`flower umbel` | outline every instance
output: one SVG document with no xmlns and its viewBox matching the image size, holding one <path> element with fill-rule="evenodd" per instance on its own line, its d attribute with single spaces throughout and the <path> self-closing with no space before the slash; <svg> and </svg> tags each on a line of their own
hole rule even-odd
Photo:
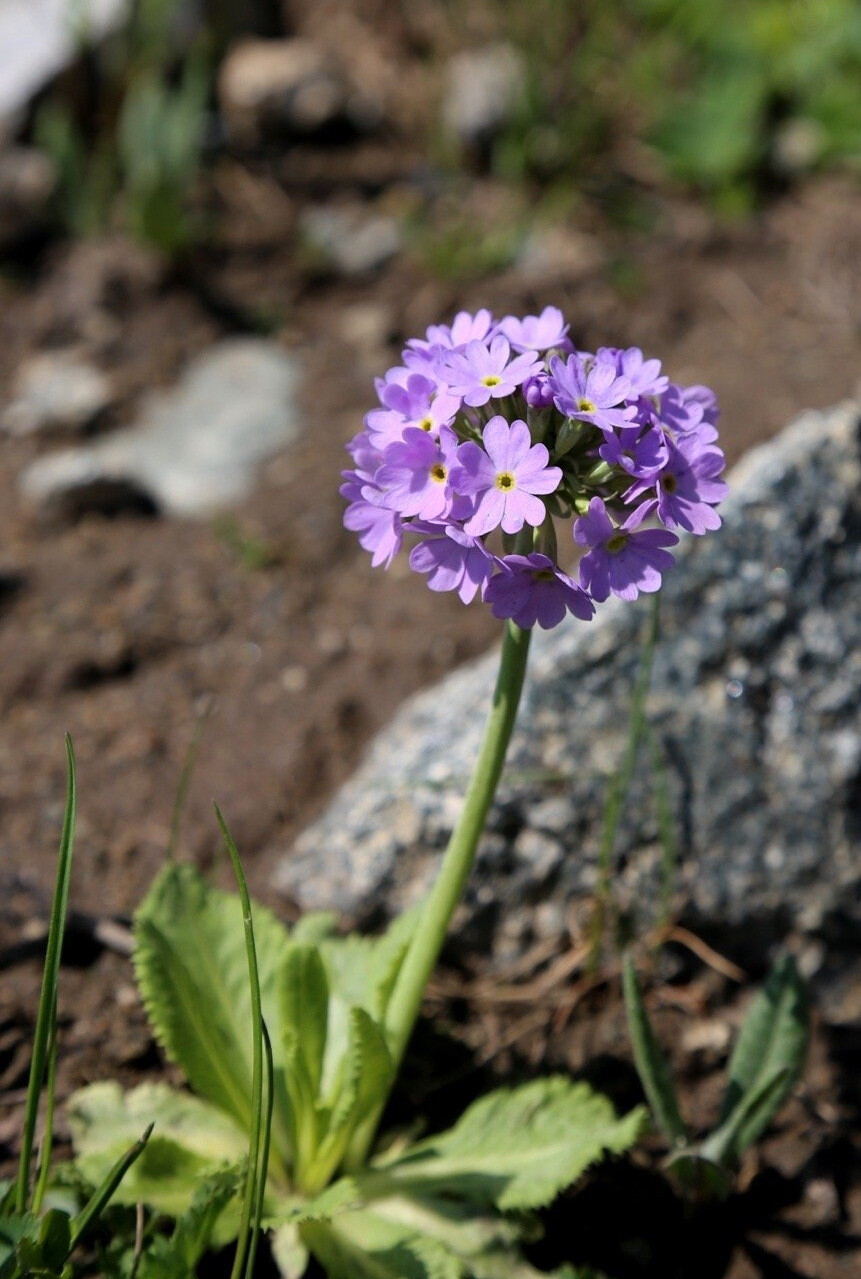
<svg viewBox="0 0 861 1279">
<path fill-rule="evenodd" d="M 717 444 L 718 404 L 709 387 L 674 384 L 658 360 L 635 348 L 600 347 L 594 354 L 576 348 L 561 310 L 550 305 L 536 315 L 495 317 L 487 310 L 458 313 L 450 325 L 430 325 L 424 337 L 408 340 L 400 364 L 376 382 L 379 404 L 366 415 L 364 428 L 348 445 L 355 468 L 344 473 L 345 522 L 378 565 L 388 566 L 406 538 L 414 538 L 408 561 L 434 591 L 455 591 L 465 604 L 480 596 L 498 618 L 509 618 L 520 628 L 556 626 L 568 612 L 585 621 L 611 593 L 629 601 L 660 588 L 663 574 L 673 566 L 677 530 L 700 536 L 721 526 L 716 508 L 725 495 L 724 456 Z M 575 545 L 583 551 L 573 577 L 557 562 L 557 523 L 569 519 Z"/>
</svg>

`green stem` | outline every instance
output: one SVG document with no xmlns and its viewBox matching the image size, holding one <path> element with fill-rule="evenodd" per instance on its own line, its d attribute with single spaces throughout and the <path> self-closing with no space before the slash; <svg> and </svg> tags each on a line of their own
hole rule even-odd
<svg viewBox="0 0 861 1279">
<path fill-rule="evenodd" d="M 500 777 L 518 709 L 524 679 L 531 633 L 507 622 L 498 675 L 480 752 L 470 781 L 460 818 L 451 836 L 436 880 L 429 894 L 399 974 L 387 1011 L 386 1032 L 396 1072 L 415 1025 L 429 978 L 435 968 L 454 913 L 461 900 Z M 355 1137 L 348 1163 L 353 1169 L 362 1165 L 372 1144 L 382 1110 L 382 1106 Z"/>
</svg>

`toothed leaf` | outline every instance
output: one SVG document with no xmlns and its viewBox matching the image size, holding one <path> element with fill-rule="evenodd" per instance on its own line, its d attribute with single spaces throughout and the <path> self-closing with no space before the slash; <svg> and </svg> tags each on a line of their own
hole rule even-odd
<svg viewBox="0 0 861 1279">
<path fill-rule="evenodd" d="M 631 1147 L 642 1131 L 645 1113 L 641 1107 L 618 1119 L 610 1102 L 583 1083 L 574 1083 L 564 1077 L 551 1077 L 516 1088 L 497 1090 L 472 1105 L 450 1131 L 424 1140 L 393 1161 L 376 1164 L 406 1189 L 421 1187 L 509 1210 L 534 1208 L 549 1204 L 558 1193 L 607 1152 L 619 1153 Z"/>
<path fill-rule="evenodd" d="M 366 1212 L 355 1212 L 339 1218 L 336 1225 L 311 1224 L 302 1228 L 302 1237 L 330 1279 L 461 1279 L 466 1274 L 462 1263 L 442 1245 L 430 1238 L 419 1236 L 404 1239 L 402 1231 Z"/>
<path fill-rule="evenodd" d="M 144 1084 L 126 1093 L 113 1081 L 91 1085 L 73 1095 L 68 1104 L 68 1117 L 76 1153 L 76 1166 L 91 1185 L 100 1183 L 123 1152 L 149 1123 L 157 1125 L 144 1151 L 123 1180 L 114 1195 L 114 1202 L 133 1205 L 141 1201 L 174 1218 L 188 1210 L 201 1180 L 241 1163 L 247 1157 L 248 1137 L 229 1117 L 203 1100 L 160 1084 Z"/>
<path fill-rule="evenodd" d="M 319 1093 L 326 1043 L 329 994 L 327 973 L 318 948 L 308 944 L 290 944 L 279 977 L 280 1004 L 284 1028 L 290 1037 L 292 1065 L 301 1064 L 312 1097 L 316 1099 Z"/>
<path fill-rule="evenodd" d="M 301 1239 L 297 1225 L 289 1224 L 277 1228 L 270 1236 L 271 1252 L 281 1279 L 302 1279 L 310 1260 L 309 1251 Z"/>
<path fill-rule="evenodd" d="M 329 1110 L 324 1122 L 325 1134 L 320 1142 L 313 1165 L 312 1180 L 326 1184 L 340 1164 L 352 1135 L 363 1120 L 367 1118 L 387 1096 L 393 1070 L 392 1060 L 381 1028 L 363 1008 L 352 1008 L 350 1012 L 348 1044 Z"/>
<path fill-rule="evenodd" d="M 189 864 L 169 865 L 158 878 L 135 916 L 135 967 L 141 994 L 157 1037 L 169 1058 L 182 1067 L 193 1090 L 235 1118 L 244 1129 L 250 1129 L 252 1086 L 252 1021 L 245 940 L 238 897 L 215 889 Z M 280 1043 L 280 1024 L 275 982 L 289 944 L 286 930 L 270 912 L 257 905 L 253 908 L 264 1015 L 274 1044 Z"/>
<path fill-rule="evenodd" d="M 175 1279 L 179 1276 L 192 1276 L 205 1251 L 211 1246 L 216 1235 L 219 1220 L 227 1206 L 235 1199 L 240 1185 L 240 1175 L 237 1169 L 227 1169 L 208 1178 L 195 1190 L 189 1207 L 178 1220 L 170 1236 L 156 1235 L 149 1244 L 142 1258 L 138 1273 L 140 1279 Z"/>
</svg>

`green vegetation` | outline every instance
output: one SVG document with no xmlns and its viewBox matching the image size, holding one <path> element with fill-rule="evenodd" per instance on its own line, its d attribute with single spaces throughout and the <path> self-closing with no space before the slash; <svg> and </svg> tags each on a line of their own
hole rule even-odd
<svg viewBox="0 0 861 1279">
<path fill-rule="evenodd" d="M 607 0 L 536 0 L 531 4 L 496 4 L 499 30 L 521 48 L 526 64 L 526 83 L 519 107 L 494 149 L 493 167 L 501 176 L 550 182 L 605 181 L 613 167 L 637 176 L 650 170 L 698 188 L 728 209 L 746 208 L 764 182 L 826 163 L 861 163 L 861 8 L 852 0 Z"/>
<path fill-rule="evenodd" d="M 40 106 L 34 125 L 34 140 L 53 158 L 58 174 L 57 213 L 62 226 L 73 235 L 89 236 L 117 225 L 142 242 L 170 255 L 180 252 L 195 238 L 198 229 L 189 210 L 189 198 L 200 168 L 207 101 L 210 89 L 209 61 L 200 46 L 177 58 L 172 40 L 173 0 L 140 0 L 126 29 L 99 49 L 87 49 L 86 31 L 79 34 L 91 67 L 90 92 L 79 101 L 58 89 Z"/>
</svg>

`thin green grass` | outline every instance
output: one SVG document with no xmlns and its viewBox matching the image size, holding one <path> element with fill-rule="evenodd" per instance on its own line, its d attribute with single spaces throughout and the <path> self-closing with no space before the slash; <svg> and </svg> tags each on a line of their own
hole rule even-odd
<svg viewBox="0 0 861 1279">
<path fill-rule="evenodd" d="M 237 848 L 220 809 L 215 805 L 216 816 L 231 862 L 241 902 L 247 958 L 252 1013 L 253 1041 L 252 1076 L 252 1115 L 248 1162 L 244 1184 L 239 1232 L 230 1279 L 251 1278 L 256 1252 L 256 1242 L 260 1227 L 267 1174 L 274 1088 L 271 1046 L 263 1019 L 260 985 L 251 903 L 246 880 Z M 264 1054 L 267 1066 L 266 1118 L 264 1123 Z"/>
<path fill-rule="evenodd" d="M 56 1036 L 56 1014 L 59 971 L 66 922 L 73 855 L 76 812 L 76 773 L 74 753 L 69 735 L 65 738 L 67 757 L 67 793 L 60 845 L 57 873 L 34 1038 L 33 1051 L 26 1099 L 21 1151 L 16 1185 L 15 1206 L 17 1213 L 25 1213 L 30 1189 L 30 1175 L 41 1092 L 51 1054 L 51 1044 Z M 53 1084 L 55 1072 L 48 1069 L 48 1109 L 53 1114 Z"/>
</svg>

